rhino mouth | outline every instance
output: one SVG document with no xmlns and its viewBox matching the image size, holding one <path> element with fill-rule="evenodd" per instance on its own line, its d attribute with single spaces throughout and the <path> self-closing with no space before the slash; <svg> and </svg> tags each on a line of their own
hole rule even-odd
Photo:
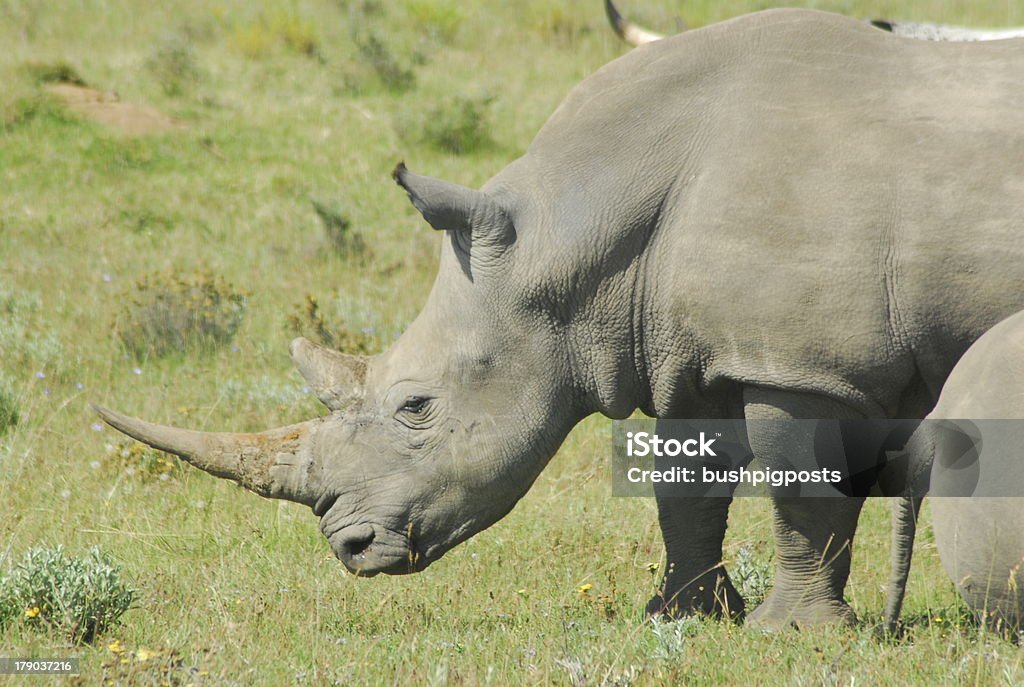
<svg viewBox="0 0 1024 687">
<path fill-rule="evenodd" d="M 405 535 L 375 524 L 361 523 L 340 528 L 327 537 L 334 554 L 349 572 L 359 577 L 372 577 L 381 573 L 392 575 L 407 574 L 423 570 L 428 564 Z"/>
</svg>

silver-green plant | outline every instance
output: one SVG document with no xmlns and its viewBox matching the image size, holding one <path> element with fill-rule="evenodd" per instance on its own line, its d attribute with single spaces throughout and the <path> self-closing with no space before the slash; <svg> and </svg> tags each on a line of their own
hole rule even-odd
<svg viewBox="0 0 1024 687">
<path fill-rule="evenodd" d="M 122 581 L 120 568 L 95 546 L 80 557 L 69 556 L 59 544 L 55 547 L 38 546 L 30 549 L 8 575 L 0 579 L 0 628 L 18 621 L 33 629 L 54 631 L 76 644 L 89 642 L 115 624 L 137 599 L 136 591 Z"/>
</svg>

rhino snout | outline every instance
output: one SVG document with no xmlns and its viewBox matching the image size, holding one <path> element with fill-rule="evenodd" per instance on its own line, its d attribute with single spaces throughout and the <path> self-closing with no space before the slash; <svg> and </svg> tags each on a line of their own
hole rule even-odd
<svg viewBox="0 0 1024 687">
<path fill-rule="evenodd" d="M 372 577 L 379 573 L 392 574 L 404 574 L 418 571 L 424 566 L 410 546 L 407 538 L 391 531 L 368 523 L 362 523 L 341 528 L 328 537 L 332 550 L 348 571 L 362 577 Z"/>
</svg>

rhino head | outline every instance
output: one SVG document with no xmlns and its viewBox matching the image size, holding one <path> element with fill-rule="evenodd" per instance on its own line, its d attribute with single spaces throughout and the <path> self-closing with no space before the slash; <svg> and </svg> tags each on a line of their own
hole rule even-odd
<svg viewBox="0 0 1024 687">
<path fill-rule="evenodd" d="M 264 497 L 285 499 L 311 506 L 336 556 L 349 570 L 363 576 L 421 571 L 451 548 L 502 518 L 528 489 L 574 424 L 587 414 L 567 375 L 558 330 L 546 324 L 548 318 L 510 294 L 502 275 L 515 270 L 515 205 L 500 193 L 487 193 L 412 174 L 401 164 L 393 174 L 425 219 L 435 228 L 448 232 L 438 275 L 423 311 L 389 350 L 370 358 L 345 355 L 300 338 L 290 344 L 293 361 L 330 414 L 298 424 L 255 434 L 200 432 L 157 425 L 96 407 L 105 422 L 133 438 L 180 457 L 214 476 L 230 479 Z"/>
</svg>

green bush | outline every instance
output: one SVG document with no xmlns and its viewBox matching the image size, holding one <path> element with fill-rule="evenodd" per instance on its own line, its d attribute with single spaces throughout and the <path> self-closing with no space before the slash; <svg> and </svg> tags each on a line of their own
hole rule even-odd
<svg viewBox="0 0 1024 687">
<path fill-rule="evenodd" d="M 31 366 L 37 371 L 58 365 L 63 357 L 59 341 L 54 333 L 52 323 L 48 322 L 40 300 L 32 291 L 10 289 L 0 281 L 0 362 L 8 372 Z"/>
<path fill-rule="evenodd" d="M 190 90 L 198 81 L 201 74 L 192 44 L 183 34 L 171 34 L 163 39 L 146 62 L 147 67 L 167 96 L 177 96 Z"/>
<path fill-rule="evenodd" d="M 738 551 L 734 569 L 733 579 L 737 588 L 749 608 L 753 608 L 763 601 L 771 587 L 772 581 L 771 559 L 761 559 L 755 556 L 753 548 L 749 545 L 742 545 Z"/>
<path fill-rule="evenodd" d="M 137 478 L 143 481 L 159 480 L 164 481 L 174 479 L 182 473 L 182 463 L 175 457 L 130 439 L 126 439 L 106 446 L 105 462 L 120 475 Z"/>
<path fill-rule="evenodd" d="M 449 43 L 453 41 L 465 18 L 464 12 L 460 9 L 459 4 L 448 0 L 408 0 L 406 8 L 415 25 L 425 32 L 432 38 L 443 43 Z"/>
<path fill-rule="evenodd" d="M 416 82 L 416 76 L 412 69 L 404 65 L 380 38 L 375 32 L 370 31 L 364 39 L 354 34 L 353 39 L 357 48 L 359 58 L 362 63 L 369 67 L 383 85 L 389 90 L 397 93 L 406 91 L 412 88 Z M 350 90 L 357 90 L 361 89 L 360 76 L 358 71 L 354 73 L 347 72 L 345 78 Z"/>
<path fill-rule="evenodd" d="M 247 304 L 247 294 L 237 290 L 222 278 L 201 270 L 188 276 L 178 273 L 162 273 L 145 275 L 136 282 L 133 293 L 126 294 L 127 306 L 117 318 L 115 328 L 121 341 L 129 352 L 138 357 L 164 355 L 177 352 L 209 352 L 231 341 L 242 322 Z"/>
<path fill-rule="evenodd" d="M 124 612 L 129 609 L 137 598 L 136 592 L 121 581 L 120 568 L 94 546 L 81 558 L 68 556 L 61 545 L 55 548 L 37 547 L 29 550 L 10 574 L 0 580 L 0 627 L 19 621 L 32 629 L 56 632 L 75 644 L 89 642 L 116 623 Z"/>
<path fill-rule="evenodd" d="M 287 319 L 286 328 L 292 336 L 303 336 L 321 345 L 353 355 L 372 355 L 383 349 L 382 341 L 370 331 L 354 331 L 342 325 L 328 322 L 320 308 L 317 298 L 312 295 L 307 295 L 303 302 L 295 306 Z"/>
<path fill-rule="evenodd" d="M 293 11 L 274 11 L 268 16 L 262 16 L 254 21 L 237 24 L 233 27 L 228 39 L 230 45 L 245 56 L 255 59 L 268 57 L 281 47 L 315 58 L 320 55 L 314 24 L 304 19 Z"/>
<path fill-rule="evenodd" d="M 63 61 L 55 62 L 30 62 L 21 66 L 23 70 L 36 84 L 57 83 L 67 83 L 80 86 L 86 86 L 87 84 L 74 67 Z"/>
<path fill-rule="evenodd" d="M 7 102 L 0 103 L 0 130 L 18 128 L 34 122 L 47 121 L 59 124 L 64 124 L 76 121 L 66 106 L 56 96 L 44 91 L 39 91 L 18 96 Z"/>
<path fill-rule="evenodd" d="M 556 3 L 551 3 L 546 0 L 536 0 L 524 6 L 524 13 L 531 21 L 533 31 L 547 41 L 552 41 L 563 47 L 575 49 L 579 41 L 593 30 L 590 24 L 590 15 Z"/>
<path fill-rule="evenodd" d="M 3 436 L 9 430 L 18 424 L 20 419 L 18 399 L 14 393 L 8 380 L 0 373 L 0 436 Z"/>
<path fill-rule="evenodd" d="M 459 95 L 430 108 L 423 119 L 416 137 L 422 142 L 444 151 L 456 154 L 470 153 L 493 146 L 494 142 L 490 134 L 491 127 L 490 106 L 494 99 L 492 96 L 467 96 Z"/>
<path fill-rule="evenodd" d="M 311 202 L 314 210 L 320 220 L 327 238 L 335 252 L 340 255 L 349 256 L 362 254 L 365 250 L 365 244 L 361 235 L 351 229 L 351 221 L 338 207 L 312 198 Z"/>
</svg>

